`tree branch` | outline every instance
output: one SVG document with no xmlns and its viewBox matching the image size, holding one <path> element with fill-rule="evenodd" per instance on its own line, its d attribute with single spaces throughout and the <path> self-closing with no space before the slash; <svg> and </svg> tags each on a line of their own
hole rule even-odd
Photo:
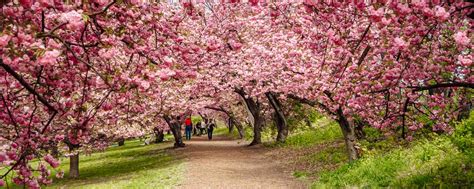
<svg viewBox="0 0 474 189">
<path fill-rule="evenodd" d="M 57 112 L 57 110 L 41 95 L 30 85 L 16 72 L 8 65 L 3 63 L 3 59 L 0 59 L 0 66 L 8 73 L 12 76 L 24 87 L 32 94 L 37 97 L 39 101 L 45 105 L 49 110 L 53 112 Z"/>
<path fill-rule="evenodd" d="M 413 91 L 421 91 L 433 89 L 440 88 L 445 88 L 458 87 L 469 88 L 473 89 L 474 87 L 474 83 L 462 82 L 454 82 L 450 83 L 440 83 L 432 85 L 422 86 L 409 86 L 407 87 L 415 90 Z"/>
</svg>

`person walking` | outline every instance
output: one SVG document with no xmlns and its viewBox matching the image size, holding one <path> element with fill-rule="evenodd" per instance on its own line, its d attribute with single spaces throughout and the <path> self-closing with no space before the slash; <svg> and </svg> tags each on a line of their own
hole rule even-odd
<svg viewBox="0 0 474 189">
<path fill-rule="evenodd" d="M 216 126 L 214 122 L 215 121 L 211 121 L 208 125 L 207 131 L 208 133 L 208 139 L 211 140 L 212 140 L 212 137 L 213 131 Z"/>
<path fill-rule="evenodd" d="M 188 117 L 187 119 L 186 117 L 185 124 L 185 130 L 186 140 L 191 140 L 192 130 L 192 121 L 190 117 Z"/>
</svg>

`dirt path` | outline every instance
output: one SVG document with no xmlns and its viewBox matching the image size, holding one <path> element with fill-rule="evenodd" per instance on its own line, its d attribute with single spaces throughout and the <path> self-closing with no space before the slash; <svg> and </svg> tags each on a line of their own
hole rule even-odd
<svg viewBox="0 0 474 189">
<path fill-rule="evenodd" d="M 263 155 L 266 150 L 261 147 L 245 147 L 246 142 L 235 140 L 230 140 L 223 137 L 217 136 L 212 142 L 203 137 L 193 137 L 191 141 L 186 141 L 186 147 L 177 151 L 178 155 L 184 156 L 186 169 L 183 181 L 177 188 L 188 188 L 192 189 L 211 188 L 236 188 L 240 189 L 249 188 L 306 188 L 304 184 L 296 180 L 291 176 L 291 172 L 287 171 L 276 162 Z"/>
</svg>

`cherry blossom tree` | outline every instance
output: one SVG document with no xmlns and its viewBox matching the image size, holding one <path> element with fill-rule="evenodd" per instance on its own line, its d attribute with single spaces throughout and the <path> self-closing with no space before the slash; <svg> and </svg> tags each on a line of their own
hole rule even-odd
<svg viewBox="0 0 474 189">
<path fill-rule="evenodd" d="M 107 147 L 110 142 L 122 137 L 134 137 L 170 128 L 175 137 L 175 147 L 184 146 L 181 135 L 181 119 L 193 113 L 200 112 L 214 116 L 223 114 L 243 133 L 241 122 L 247 111 L 254 130 L 252 145 L 261 143 L 260 133 L 270 108 L 278 130 L 277 141 L 284 142 L 288 132 L 287 114 L 284 105 L 288 97 L 313 106 L 338 122 L 344 137 L 350 161 L 360 157 L 355 131 L 363 126 L 375 127 L 390 134 L 401 133 L 401 138 L 410 139 L 418 129 L 427 128 L 441 132 L 451 132 L 453 123 L 472 101 L 472 90 L 474 86 L 472 44 L 472 4 L 464 2 L 418 1 L 400 4 L 396 1 L 358 2 L 321 2 L 309 0 L 302 2 L 261 2 L 257 1 L 220 3 L 161 3 L 142 1 L 105 1 L 69 2 L 20 0 L 1 2 L 0 29 L 0 143 L 7 147 L 0 149 L 0 161 L 6 168 L 5 174 L 0 176 L 0 187 L 11 172 L 16 172 L 13 182 L 35 188 L 51 183 L 49 167 L 58 168 L 57 153 L 67 153 L 71 159 L 71 176 L 78 176 L 79 152 L 89 152 Z M 35 158 L 41 163 L 34 168 L 29 162 Z"/>
</svg>

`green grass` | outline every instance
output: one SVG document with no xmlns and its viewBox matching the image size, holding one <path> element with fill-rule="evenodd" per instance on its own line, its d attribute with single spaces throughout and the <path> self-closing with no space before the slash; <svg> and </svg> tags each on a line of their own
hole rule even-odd
<svg viewBox="0 0 474 189">
<path fill-rule="evenodd" d="M 327 188 L 374 187 L 415 188 L 472 188 L 474 184 L 474 112 L 471 112 L 471 117 L 456 125 L 453 135 L 438 135 L 432 132 L 429 136 L 420 137 L 418 140 L 408 144 L 399 143 L 389 139 L 382 141 L 369 143 L 370 150 L 365 151 L 364 157 L 351 164 L 346 164 L 334 171 L 328 170 L 323 172 L 318 180 L 313 184 L 313 188 Z"/>
<path fill-rule="evenodd" d="M 220 127 L 215 128 L 213 132 L 213 135 L 227 135 L 229 134 L 228 130 L 229 131 L 227 127 L 220 126 Z"/>
<path fill-rule="evenodd" d="M 465 154 L 460 152 L 448 137 L 438 137 L 433 140 L 423 140 L 413 143 L 410 147 L 406 148 L 401 147 L 388 152 L 370 156 L 361 159 L 352 164 L 347 164 L 334 171 L 328 171 L 322 174 L 320 180 L 314 183 L 313 188 L 332 187 L 351 187 L 355 186 L 360 187 L 368 186 L 373 187 L 419 187 L 462 186 L 471 186 L 474 184 L 473 159 Z"/>
<path fill-rule="evenodd" d="M 218 136 L 216 135 L 223 136 L 233 139 L 238 139 L 239 137 L 238 131 L 237 128 L 234 128 L 232 132 L 229 132 L 229 130 L 226 126 L 222 125 L 223 126 L 219 125 L 219 127 L 218 127 L 213 131 L 213 135 Z"/>
<path fill-rule="evenodd" d="M 94 153 L 89 156 L 84 155 L 80 156 L 80 178 L 76 179 L 68 179 L 68 170 L 69 160 L 64 158 L 60 168 L 64 170 L 66 174 L 63 179 L 56 179 L 49 188 L 61 188 L 66 186 L 69 188 L 163 188 L 170 187 L 179 182 L 183 170 L 183 166 L 180 160 L 176 159 L 165 151 L 168 144 L 161 144 L 141 145 L 144 143 L 137 140 L 126 141 L 125 146 L 113 147 L 104 152 L 98 153 Z"/>
<path fill-rule="evenodd" d="M 169 143 L 143 145 L 143 141 L 136 140 L 126 141 L 125 146 L 117 146 L 111 147 L 103 152 L 99 152 L 88 155 L 80 155 L 80 177 L 76 179 L 68 179 L 69 163 L 69 158 L 61 158 L 62 163 L 58 169 L 65 172 L 64 178 L 60 179 L 54 178 L 53 184 L 46 187 L 47 188 L 115 188 L 169 188 L 177 184 L 180 180 L 184 169 L 182 161 L 169 154 L 167 150 Z M 52 173 L 53 177 L 56 173 L 53 169 Z M 20 186 L 15 186 L 12 188 L 23 188 Z"/>
<path fill-rule="evenodd" d="M 299 131 L 295 134 L 290 135 L 287 139 L 286 143 L 284 145 L 296 148 L 300 148 L 309 147 L 319 144 L 331 142 L 338 139 L 342 139 L 342 134 L 337 124 L 325 118 L 317 120 L 317 127 Z"/>
<path fill-rule="evenodd" d="M 377 188 L 381 187 L 402 188 L 456 188 L 461 187 L 468 188 L 474 186 L 474 114 L 471 118 L 456 125 L 456 130 L 453 135 L 439 135 L 432 133 L 426 136 L 417 136 L 417 140 L 413 142 L 400 141 L 395 137 L 385 136 L 378 129 L 365 128 L 367 140 L 358 141 L 363 151 L 362 158 L 349 164 L 344 143 L 340 129 L 337 124 L 327 118 L 319 118 L 313 123 L 316 127 L 299 127 L 292 131 L 285 144 L 270 143 L 266 146 L 285 149 L 287 155 L 294 156 L 291 161 L 295 161 L 295 169 L 292 176 L 313 182 L 312 188 Z"/>
<path fill-rule="evenodd" d="M 290 132 L 290 134 L 287 139 L 285 143 L 276 143 L 273 139 L 265 143 L 266 146 L 271 147 L 283 147 L 300 149 L 313 147 L 316 145 L 327 143 L 331 143 L 337 140 L 342 140 L 342 134 L 337 124 L 329 119 L 327 118 L 321 118 L 316 120 L 313 124 L 317 124 L 315 128 L 311 127 L 301 127 Z M 266 130 L 265 133 L 269 133 Z"/>
<path fill-rule="evenodd" d="M 85 155 L 80 156 L 80 178 L 76 179 L 68 179 L 69 159 L 63 159 L 60 169 L 63 169 L 66 173 L 63 179 L 56 179 L 49 188 L 60 188 L 64 187 L 71 188 L 167 188 L 173 186 L 179 182 L 183 169 L 181 161 L 168 154 L 165 148 L 170 145 L 164 143 L 160 144 L 142 145 L 144 143 L 137 140 L 127 141 L 124 146 L 116 147 L 112 147 L 105 152 L 95 153 L 89 156 Z"/>
</svg>

